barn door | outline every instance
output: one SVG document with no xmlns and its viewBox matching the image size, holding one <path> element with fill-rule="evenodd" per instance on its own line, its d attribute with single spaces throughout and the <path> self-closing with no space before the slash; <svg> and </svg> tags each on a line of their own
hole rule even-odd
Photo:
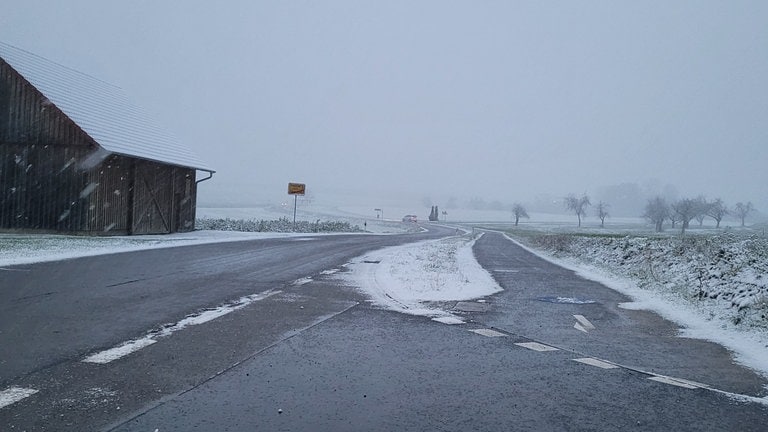
<svg viewBox="0 0 768 432">
<path fill-rule="evenodd" d="M 133 193 L 133 201 L 132 234 L 162 234 L 172 232 L 174 227 L 173 200 L 173 168 L 148 161 L 138 161 L 135 166 Z"/>
</svg>

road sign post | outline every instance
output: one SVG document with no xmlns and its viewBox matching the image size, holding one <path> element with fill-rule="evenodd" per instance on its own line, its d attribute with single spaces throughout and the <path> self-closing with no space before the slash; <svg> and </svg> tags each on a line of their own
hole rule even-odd
<svg viewBox="0 0 768 432">
<path fill-rule="evenodd" d="M 294 202 L 293 225 L 293 230 L 296 231 L 296 221 L 297 203 L 297 199 L 299 195 L 305 195 L 306 189 L 306 185 L 302 183 L 288 183 L 288 195 L 294 195 Z"/>
</svg>

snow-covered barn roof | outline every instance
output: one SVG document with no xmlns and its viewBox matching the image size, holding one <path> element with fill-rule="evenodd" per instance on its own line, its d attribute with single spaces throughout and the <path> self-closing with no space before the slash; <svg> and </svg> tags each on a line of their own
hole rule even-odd
<svg viewBox="0 0 768 432">
<path fill-rule="evenodd" d="M 120 88 L 10 45 L 0 42 L 0 57 L 58 108 L 104 149 L 113 153 L 211 172 L 215 172 L 203 162 L 174 136 L 164 130 L 140 108 L 130 102 L 125 92 Z"/>
</svg>

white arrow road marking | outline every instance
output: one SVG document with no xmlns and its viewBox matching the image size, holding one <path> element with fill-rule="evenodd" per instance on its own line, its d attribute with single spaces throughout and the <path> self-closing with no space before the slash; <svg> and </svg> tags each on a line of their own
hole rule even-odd
<svg viewBox="0 0 768 432">
<path fill-rule="evenodd" d="M 0 408 L 11 405 L 24 399 L 38 392 L 38 390 L 27 388 L 15 387 L 11 387 L 5 390 L 0 391 Z"/>
<path fill-rule="evenodd" d="M 527 342 L 523 343 L 515 343 L 515 345 L 526 348 L 532 350 L 541 352 L 552 351 L 556 351 L 559 349 L 554 347 L 546 345 L 536 342 Z"/>
<path fill-rule="evenodd" d="M 613 369 L 618 368 L 618 366 L 595 358 L 588 357 L 586 358 L 581 358 L 573 359 L 573 361 L 579 362 L 585 364 L 597 367 L 604 369 Z"/>
<path fill-rule="evenodd" d="M 505 337 L 506 335 L 500 332 L 490 329 L 476 329 L 474 330 L 468 330 L 470 331 L 483 336 L 490 337 Z"/>
<path fill-rule="evenodd" d="M 582 315 L 573 315 L 577 322 L 574 326 L 577 330 L 587 333 L 591 330 L 593 330 L 596 328 L 587 318 Z"/>
<path fill-rule="evenodd" d="M 578 322 L 574 324 L 574 328 L 585 333 L 586 333 L 590 332 L 580 324 Z"/>
</svg>

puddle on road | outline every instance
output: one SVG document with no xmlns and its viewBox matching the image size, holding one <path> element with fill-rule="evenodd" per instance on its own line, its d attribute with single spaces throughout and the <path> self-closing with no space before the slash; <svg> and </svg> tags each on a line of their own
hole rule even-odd
<svg viewBox="0 0 768 432">
<path fill-rule="evenodd" d="M 462 301 L 457 303 L 453 308 L 453 310 L 465 312 L 487 312 L 490 308 L 490 304 L 483 302 L 484 303 L 476 302 L 468 302 Z"/>
<path fill-rule="evenodd" d="M 535 298 L 536 300 L 544 302 L 554 303 L 561 304 L 595 304 L 599 302 L 593 300 L 575 298 L 571 297 L 548 296 Z"/>
</svg>

